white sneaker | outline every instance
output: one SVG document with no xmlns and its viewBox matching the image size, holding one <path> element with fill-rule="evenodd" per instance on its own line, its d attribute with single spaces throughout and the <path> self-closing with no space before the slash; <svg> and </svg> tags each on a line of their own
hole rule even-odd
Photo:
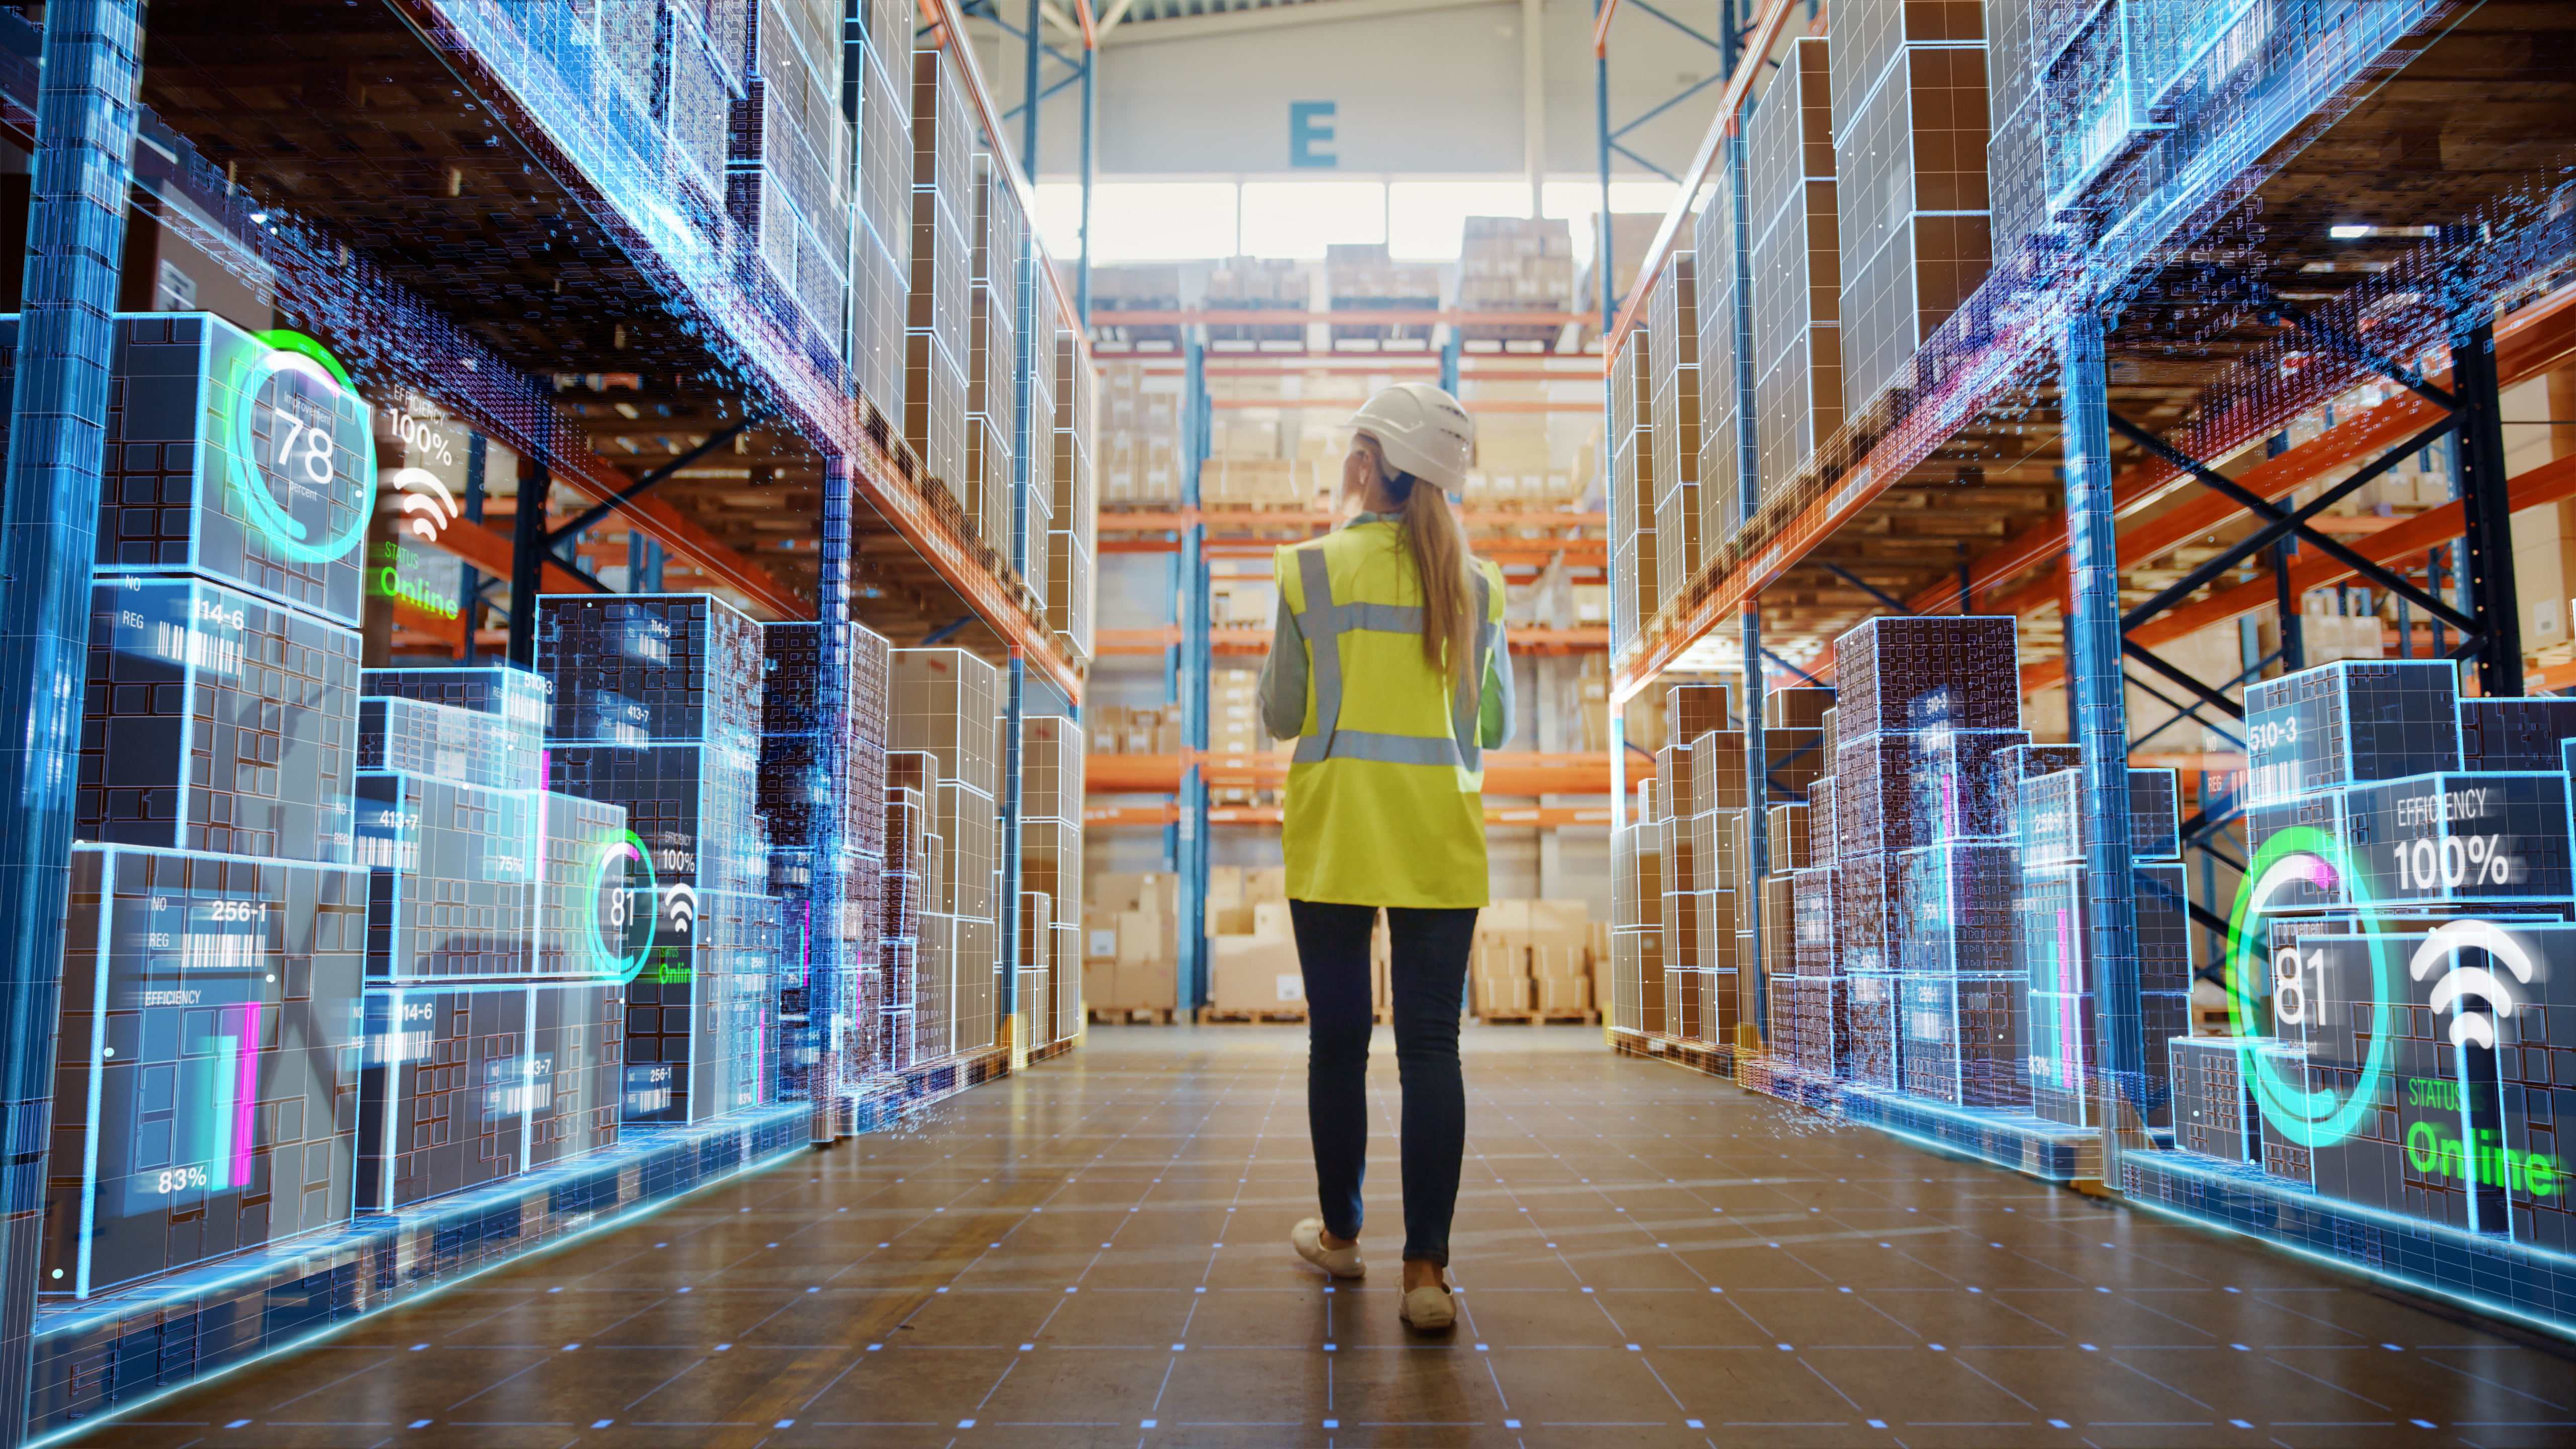
<svg viewBox="0 0 2576 1449">
<path fill-rule="evenodd" d="M 1338 1249 L 1326 1247 L 1323 1242 L 1324 1224 L 1320 1218 L 1310 1217 L 1297 1223 L 1292 1230 L 1291 1243 L 1299 1256 L 1323 1269 L 1333 1278 L 1356 1279 L 1364 1277 L 1365 1266 L 1356 1244 Z"/>
<path fill-rule="evenodd" d="M 1452 1329 L 1456 1320 L 1456 1311 L 1451 1291 L 1444 1286 L 1426 1286 L 1407 1291 L 1400 1302 L 1399 1315 L 1402 1321 L 1418 1331 L 1438 1332 Z"/>
</svg>

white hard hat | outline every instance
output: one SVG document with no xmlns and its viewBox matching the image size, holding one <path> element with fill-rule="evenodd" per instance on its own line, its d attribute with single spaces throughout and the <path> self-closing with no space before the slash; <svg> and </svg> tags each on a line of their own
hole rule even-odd
<svg viewBox="0 0 2576 1449">
<path fill-rule="evenodd" d="M 1463 489 L 1472 454 L 1474 431 L 1469 415 L 1453 395 L 1428 383 L 1410 382 L 1393 385 L 1374 394 L 1349 421 L 1350 426 L 1375 438 L 1386 461 L 1398 470 L 1452 493 Z"/>
</svg>

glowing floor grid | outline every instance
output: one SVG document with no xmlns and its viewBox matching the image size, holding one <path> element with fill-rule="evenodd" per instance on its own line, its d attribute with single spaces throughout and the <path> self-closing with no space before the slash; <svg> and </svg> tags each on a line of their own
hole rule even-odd
<svg viewBox="0 0 2576 1449">
<path fill-rule="evenodd" d="M 733 1181 L 657 1216 L 509 1267 L 306 1350 L 104 1421 L 80 1442 L 176 1449 L 654 1446 L 1608 1445 L 2564 1445 L 2576 1438 L 2576 1376 L 2565 1359 L 2423 1312 L 2302 1262 L 1817 1118 L 1671 1066 L 1614 1057 L 1588 1029 L 1501 1027 L 1468 1031 L 1469 1153 L 1453 1248 L 1462 1321 L 1447 1338 L 1416 1337 L 1395 1320 L 1399 1218 L 1394 1060 L 1380 1031 L 1365 1284 L 1329 1285 L 1286 1249 L 1289 1226 L 1315 1209 L 1304 1116 L 1302 1028 L 1095 1029 L 1084 1049 L 937 1105 L 920 1122 Z"/>
</svg>

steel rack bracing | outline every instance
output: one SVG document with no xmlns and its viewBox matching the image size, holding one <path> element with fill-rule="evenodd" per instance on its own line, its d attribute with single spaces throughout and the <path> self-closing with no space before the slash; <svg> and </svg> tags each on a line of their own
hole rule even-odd
<svg viewBox="0 0 2576 1449">
<path fill-rule="evenodd" d="M 2030 388 L 2035 371 L 2046 371 L 2059 329 L 2053 318 L 2066 303 L 2063 290 L 2030 292 L 2027 269 L 2000 264 L 1979 291 L 1918 354 L 1928 363 L 1912 386 L 1879 400 L 1875 413 L 1852 420 L 1750 525 L 1726 541 L 1685 592 L 1644 629 L 1641 651 L 1619 669 L 1615 695 L 1623 702 L 1693 642 L 1786 575 L 1934 455 L 1948 437 L 1994 403 Z M 2119 223 L 2089 240 L 2084 253 L 2096 275 L 2123 277 L 2154 262 L 2166 237 L 2198 228 L 2285 163 L 2300 138 L 2341 114 L 2407 59 L 2456 12 L 2454 7 L 2423 3 L 2355 11 L 2351 25 L 2328 29 L 2330 42 L 2281 69 L 2263 106 L 2246 108 L 2237 126 L 2220 121 L 2158 134 L 2147 151 L 2158 185 L 2130 201 Z M 1685 198 L 1667 218 L 1611 334 L 1615 346 L 1636 326 L 1650 282 L 1679 242 L 1692 195 L 1709 184 L 1761 68 L 1741 71 L 1685 180 Z M 1751 32 L 1754 56 L 1781 37 L 1800 6 L 1772 5 Z"/>
<path fill-rule="evenodd" d="M 1994 270 L 1883 391 L 1682 578 L 1616 633 L 1614 702 L 1628 705 L 1732 614 L 1748 623 L 1742 653 L 1823 683 L 1842 673 L 1827 640 L 1870 615 L 1972 615 L 1981 627 L 2056 613 L 2067 656 L 2024 664 L 2016 693 L 2066 684 L 2081 765 L 2067 815 L 2085 827 L 2072 859 L 2092 883 L 2130 879 L 2131 790 L 2145 769 L 2197 774 L 2199 809 L 2140 860 L 2197 850 L 2206 871 L 2247 793 L 2223 782 L 2247 757 L 2128 735 L 2124 697 L 2150 697 L 2240 751 L 2255 679 L 2302 665 L 2301 595 L 2359 584 L 2377 658 L 2381 631 L 2368 597 L 2394 603 L 2398 659 L 2432 657 L 2476 661 L 2478 692 L 2491 700 L 2576 680 L 2576 660 L 2527 669 L 2518 633 L 2534 615 L 2516 597 L 2506 518 L 2576 495 L 2576 466 L 2506 459 L 2500 389 L 2559 371 L 2571 356 L 2564 128 L 2570 88 L 2501 59 L 2565 23 L 2442 4 L 2359 8 L 2207 6 L 2206 51 L 2174 63 L 2185 82 L 2123 115 L 2134 85 L 2117 66 L 2098 90 L 2130 139 L 1995 134 L 1994 156 L 2034 136 L 2049 149 L 2045 213 L 2069 219 L 2030 248 L 1999 241 Z M 2116 1108 L 2139 1101 L 2173 1023 L 2145 1024 L 2145 999 L 2174 985 L 2142 980 L 2143 904 L 2098 885 L 2083 889 L 2081 942 L 2111 1107 L 2034 1126 L 2001 1109 L 1946 1114 L 1743 1043 L 1705 1048 L 1619 1027 L 1620 1049 L 1676 1059 L 1933 1144 L 2055 1179 L 2096 1179 L 2110 1191 L 2566 1334 L 2564 1242 L 2485 1218 L 2466 1235 L 2324 1191 L 2291 1185 L 2275 1170 L 2222 1173 Z M 1659 275 L 1725 166 L 1760 68 L 1747 67 L 1611 333 L 1608 369 L 1647 319 Z M 2462 65 L 2499 83 L 2494 95 L 2444 113 L 2444 145 L 2482 158 L 2434 179 L 2387 169 L 2379 138 Z M 2159 655 L 2159 646 L 2259 611 L 2278 611 L 2280 646 L 2204 677 Z M 1943 511 L 1981 485 L 2030 496 L 1986 509 L 1956 548 L 1872 551 L 1864 541 Z M 2447 451 L 2454 494 L 2353 517 L 2347 499 Z M 2160 910 L 2157 970 L 2173 969 L 2176 934 L 2236 941 L 2210 900 Z M 1786 30 L 1783 4 L 1757 28 L 1756 59 Z M 2073 1152 L 2028 1160 L 2055 1132 Z"/>
<path fill-rule="evenodd" d="M 617 330 L 656 338 L 664 325 L 690 338 L 701 363 L 749 380 L 803 445 L 849 458 L 858 499 L 921 560 L 935 579 L 993 628 L 1004 649 L 1017 642 L 1037 669 L 1070 698 L 1080 695 L 1079 667 L 1066 659 L 1015 583 L 1000 576 L 1007 563 L 987 556 L 934 505 L 915 460 L 865 399 L 852 399 L 838 364 L 770 307 L 746 304 L 731 276 L 681 240 L 675 219 L 635 211 L 620 204 L 629 180 L 581 125 L 579 107 L 516 50 L 502 14 L 487 5 L 421 3 L 398 5 L 406 67 L 426 56 L 446 70 L 519 145 L 534 153 L 544 184 L 562 195 L 580 226 L 636 268 L 629 278 L 647 288 L 655 301 Z M 785 590 L 758 588 L 757 569 L 733 565 L 703 537 L 691 539 L 673 523 L 677 512 L 648 499 L 626 510 L 626 521 L 678 551 L 711 556 L 720 578 L 770 607 L 786 602 Z M 253 223 L 246 192 L 227 219 L 256 241 L 294 231 L 293 217 L 264 213 Z M 596 501 L 626 485 L 576 458 L 568 471 L 576 491 Z M 314 271 L 340 266 L 353 255 L 324 232 L 309 232 Z M 394 45 L 385 32 L 372 31 L 363 43 L 383 50 Z M 218 180 L 215 195 L 233 200 L 233 188 Z M 316 35 L 315 41 L 350 39 L 354 33 Z M 1011 173 L 1018 195 L 1028 195 L 1025 179 Z M 343 329 L 369 310 L 341 320 Z"/>
</svg>

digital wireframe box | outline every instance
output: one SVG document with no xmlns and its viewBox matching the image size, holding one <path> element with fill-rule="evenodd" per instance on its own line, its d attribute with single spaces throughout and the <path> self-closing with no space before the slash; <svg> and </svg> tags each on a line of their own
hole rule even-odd
<svg viewBox="0 0 2576 1449">
<path fill-rule="evenodd" d="M 1874 618 L 1837 638 L 1836 740 L 1852 741 L 1877 731 L 2008 730 L 2020 728 L 2020 698 L 2015 621 L 2008 616 L 1914 616 Z"/>
<path fill-rule="evenodd" d="M 2268 804 L 2349 785 L 2405 778 L 2460 768 L 2460 735 L 2456 667 L 2447 660 L 2343 661 L 2248 685 L 2245 696 L 2249 772 L 2248 805 Z"/>
<path fill-rule="evenodd" d="M 537 664 L 555 691 L 548 735 L 548 789 L 622 808 L 650 872 L 657 899 L 651 959 L 632 976 L 627 993 L 628 1120 L 699 1121 L 766 1099 L 777 1026 L 774 997 L 778 918 L 770 888 L 770 840 L 756 808 L 764 675 L 763 628 L 739 611 L 707 595 L 578 596 L 540 598 Z"/>
<path fill-rule="evenodd" d="M 342 1222 L 351 1216 L 366 872 L 354 868 L 76 843 L 73 852 L 41 1291 L 80 1297 Z"/>
<path fill-rule="evenodd" d="M 359 645 L 358 632 L 227 586 L 196 578 L 129 575 L 93 586 L 75 836 L 103 843 L 328 863 L 351 860 Z"/>
<path fill-rule="evenodd" d="M 544 732 L 550 717 L 549 688 L 543 676 L 520 668 L 455 668 L 361 669 L 360 673 L 359 768 L 433 776 L 492 789 L 534 790 L 542 788 Z"/>
<path fill-rule="evenodd" d="M 623 988 L 614 981 L 370 985 L 365 999 L 366 1049 L 357 1136 L 356 1206 L 363 1211 L 387 1211 L 611 1146 L 619 1136 Z"/>
<path fill-rule="evenodd" d="M 252 335 L 209 313 L 149 313 L 116 315 L 94 563 L 99 575 L 194 573 L 350 626 L 360 622 L 363 537 L 378 482 L 372 411 L 328 353 L 301 334 L 282 331 Z M 0 389 L 13 381 L 18 325 L 15 317 L 0 318 Z"/>
</svg>

